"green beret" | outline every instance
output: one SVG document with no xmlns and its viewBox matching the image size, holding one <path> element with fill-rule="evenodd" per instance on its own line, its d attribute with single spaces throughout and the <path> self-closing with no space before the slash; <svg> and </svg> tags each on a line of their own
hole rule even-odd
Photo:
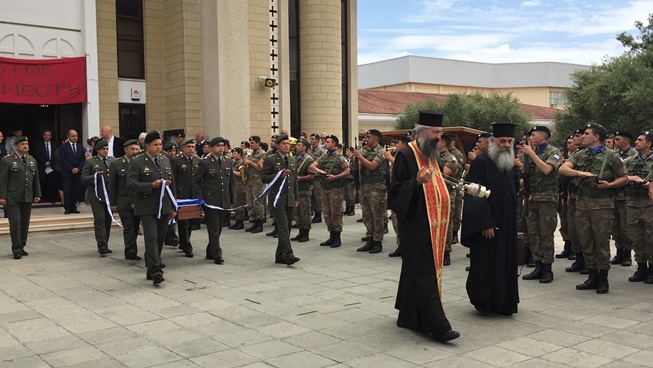
<svg viewBox="0 0 653 368">
<path fill-rule="evenodd" d="M 129 139 L 131 140 L 127 140 L 123 145 L 123 147 L 127 147 L 131 145 L 138 145 L 138 140 L 136 139 Z"/>
<path fill-rule="evenodd" d="M 104 147 L 107 147 L 109 142 L 105 140 L 97 140 L 95 144 L 95 150 L 97 150 Z"/>
<path fill-rule="evenodd" d="M 284 134 L 277 137 L 275 143 L 278 144 L 284 141 L 285 140 L 289 140 L 289 136 L 285 134 Z"/>
<path fill-rule="evenodd" d="M 158 131 L 154 130 L 153 130 L 149 132 L 148 132 L 145 137 L 144 139 L 144 143 L 148 144 L 157 139 L 161 139 L 160 133 Z"/>
<path fill-rule="evenodd" d="M 165 151 L 172 149 L 176 149 L 176 145 L 174 143 L 170 142 L 166 142 L 163 146 L 162 149 Z"/>
<path fill-rule="evenodd" d="M 181 145 L 182 147 L 187 145 L 190 144 L 196 144 L 195 139 L 191 138 L 188 138 L 183 141 Z"/>
<path fill-rule="evenodd" d="M 24 141 L 28 141 L 28 138 L 25 136 L 21 136 L 17 138 L 16 138 L 13 143 L 15 145 L 16 145 Z"/>
<path fill-rule="evenodd" d="M 214 146 L 218 143 L 224 143 L 225 139 L 222 137 L 215 137 L 209 142 L 209 146 L 213 147 Z"/>
</svg>

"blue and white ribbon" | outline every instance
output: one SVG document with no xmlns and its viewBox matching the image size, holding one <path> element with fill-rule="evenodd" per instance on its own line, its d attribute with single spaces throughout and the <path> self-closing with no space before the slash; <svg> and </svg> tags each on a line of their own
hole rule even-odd
<svg viewBox="0 0 653 368">
<path fill-rule="evenodd" d="M 283 173 L 283 171 L 279 171 L 273 179 L 265 188 L 263 192 L 256 198 L 251 202 L 247 204 L 233 208 L 224 208 L 217 206 L 209 205 L 205 203 L 204 206 L 211 209 L 226 211 L 234 211 L 251 206 L 256 202 L 265 196 L 272 188 L 276 183 Z M 274 207 L 276 207 L 280 196 L 281 191 L 286 181 L 287 177 L 284 177 L 280 188 L 279 192 L 275 198 Z"/>
<path fill-rule="evenodd" d="M 169 193 L 168 194 L 174 208 L 176 212 L 178 208 L 178 206 L 177 202 L 169 186 L 166 185 L 166 180 L 161 179 L 161 185 L 160 183 L 161 191 L 157 219 L 160 219 L 162 214 L 160 213 L 162 212 L 163 200 L 165 193 Z M 170 219 L 169 223 L 174 223 L 177 221 L 174 219 Z"/>
<path fill-rule="evenodd" d="M 98 178 L 99 176 L 102 183 L 103 193 L 105 204 L 110 217 L 111 217 L 112 221 L 121 227 L 123 227 L 121 223 L 116 220 L 111 209 L 111 207 L 106 183 L 103 175 L 99 175 L 96 171 L 94 175 L 95 194 L 98 200 L 102 203 L 102 199 L 98 196 L 97 192 L 98 184 Z"/>
</svg>

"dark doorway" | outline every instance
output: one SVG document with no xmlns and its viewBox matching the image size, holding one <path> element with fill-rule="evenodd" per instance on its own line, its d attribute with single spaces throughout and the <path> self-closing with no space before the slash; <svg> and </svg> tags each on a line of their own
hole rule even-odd
<svg viewBox="0 0 653 368">
<path fill-rule="evenodd" d="M 120 137 L 124 140 L 137 139 L 140 133 L 146 131 L 146 115 L 145 104 L 137 104 L 119 103 L 119 119 Z"/>
<path fill-rule="evenodd" d="M 69 129 L 75 129 L 82 137 L 82 121 L 81 104 L 49 105 L 13 104 L 0 103 L 0 130 L 4 133 L 5 141 L 14 134 L 11 132 L 16 128 L 22 128 L 23 134 L 33 141 L 37 141 L 41 140 L 41 132 L 45 130 L 51 130 L 53 133 L 53 139 L 60 140 L 61 137 L 67 135 Z"/>
</svg>

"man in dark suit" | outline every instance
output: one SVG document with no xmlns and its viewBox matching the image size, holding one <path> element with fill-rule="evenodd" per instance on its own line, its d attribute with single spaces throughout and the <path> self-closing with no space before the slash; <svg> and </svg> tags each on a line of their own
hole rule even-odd
<svg viewBox="0 0 653 368">
<path fill-rule="evenodd" d="M 81 171 L 85 162 L 85 150 L 82 144 L 78 143 L 78 133 L 71 129 L 68 133 L 69 142 L 60 148 L 59 156 L 61 167 L 61 173 L 60 173 L 64 195 L 64 214 L 77 213 L 81 213 L 77 210 L 76 203 L 82 198 L 81 193 Z"/>
<path fill-rule="evenodd" d="M 124 142 L 120 138 L 113 135 L 111 126 L 103 126 L 101 129 L 101 134 L 102 138 L 108 142 L 109 152 L 108 156 L 117 158 L 124 156 Z M 93 153 L 94 157 L 97 154 L 95 147 Z"/>
<path fill-rule="evenodd" d="M 3 141 L 4 140 L 4 136 L 2 132 L 0 130 L 0 158 L 1 158 L 7 155 L 7 150 Z"/>
<path fill-rule="evenodd" d="M 234 202 L 232 183 L 232 177 L 233 165 L 231 159 L 227 159 L 223 156 L 224 144 L 224 138 L 220 137 L 216 137 L 207 144 L 212 148 L 212 153 L 206 157 L 201 159 L 197 168 L 193 176 L 193 191 L 197 199 L 203 200 L 206 204 L 223 208 L 231 208 Z M 204 206 L 204 210 L 209 242 L 206 249 L 206 259 L 211 259 L 217 264 L 223 264 L 222 251 L 219 240 L 223 225 L 225 222 L 229 211 L 208 208 Z"/>
<path fill-rule="evenodd" d="M 279 171 L 283 171 L 282 175 L 271 189 L 268 195 L 268 199 L 272 206 L 271 210 L 278 230 L 278 244 L 275 256 L 275 262 L 285 264 L 289 266 L 301 260 L 294 256 L 289 237 L 290 229 L 290 225 L 292 221 L 294 208 L 299 205 L 297 187 L 296 165 L 295 158 L 290 155 L 290 145 L 288 135 L 280 135 L 276 140 L 278 150 L 275 154 L 267 156 L 264 161 L 261 175 L 263 183 L 271 183 Z M 279 200 L 275 204 L 275 199 L 280 191 Z M 284 176 L 286 180 L 281 187 Z"/>
<path fill-rule="evenodd" d="M 191 199 L 195 198 L 193 184 L 192 184 L 194 172 L 197 170 L 200 160 L 195 154 L 195 143 L 193 139 L 187 139 L 181 142 L 179 149 L 180 154 L 171 158 L 172 169 L 177 191 L 176 192 L 176 198 L 181 199 Z M 193 258 L 193 248 L 190 242 L 192 227 L 189 220 L 178 220 L 179 244 L 179 248 L 185 253 L 186 257 Z"/>
<path fill-rule="evenodd" d="M 29 147 L 27 137 L 21 136 L 13 141 L 15 154 L 2 157 L 0 161 L 0 197 L 0 204 L 5 206 L 9 222 L 13 259 L 20 259 L 28 254 L 24 249 L 26 245 L 33 202 L 38 203 L 41 197 L 36 161 L 28 155 Z"/>
<path fill-rule="evenodd" d="M 45 130 L 42 134 L 43 141 L 36 143 L 32 146 L 33 152 L 33 157 L 36 159 L 39 171 L 39 177 L 43 201 L 53 203 L 56 199 L 56 188 L 54 168 L 54 154 L 58 145 L 53 141 L 51 140 L 52 134 L 50 130 Z"/>
<path fill-rule="evenodd" d="M 150 131 L 145 138 L 146 152 L 140 156 L 132 159 L 128 177 L 128 188 L 134 201 L 134 215 L 139 216 L 143 225 L 143 229 L 145 248 L 146 278 L 153 281 L 153 285 L 158 285 L 165 281 L 162 269 L 166 266 L 161 261 L 160 255 L 169 221 L 177 215 L 169 194 L 165 193 L 160 201 L 163 184 L 171 187 L 172 194 L 174 192 L 173 175 L 170 160 L 161 154 L 162 142 L 160 135 L 157 131 Z"/>
<path fill-rule="evenodd" d="M 109 187 L 109 195 L 112 211 L 116 211 L 119 213 L 121 222 L 123 226 L 123 234 L 125 247 L 124 252 L 125 259 L 130 260 L 139 260 L 137 242 L 138 230 L 140 223 L 140 218 L 134 215 L 134 203 L 128 187 L 128 175 L 130 168 L 130 163 L 134 156 L 140 149 L 137 140 L 133 139 L 124 143 L 124 156 L 113 161 L 110 166 Z"/>
</svg>

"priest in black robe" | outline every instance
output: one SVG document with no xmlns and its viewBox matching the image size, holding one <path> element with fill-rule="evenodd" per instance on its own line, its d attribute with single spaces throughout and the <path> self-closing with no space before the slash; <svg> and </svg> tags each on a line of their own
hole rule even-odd
<svg viewBox="0 0 653 368">
<path fill-rule="evenodd" d="M 466 286 L 470 301 L 480 313 L 486 315 L 490 313 L 509 315 L 516 313 L 519 300 L 518 290 L 517 247 L 517 192 L 514 166 L 513 136 L 515 125 L 506 123 L 493 123 L 494 137 L 490 139 L 490 147 L 472 162 L 465 181 L 482 185 L 491 191 L 489 198 L 477 197 L 466 194 L 464 200 L 461 244 L 470 248 L 470 267 Z"/>
<path fill-rule="evenodd" d="M 402 246 L 402 266 L 395 307 L 399 312 L 397 323 L 399 327 L 430 333 L 436 341 L 443 342 L 450 341 L 460 336 L 459 332 L 453 331 L 445 315 L 441 301 L 441 277 L 445 243 L 450 210 L 449 205 L 449 195 L 442 176 L 439 171 L 436 159 L 439 155 L 437 143 L 442 134 L 442 125 L 443 115 L 435 111 L 419 111 L 419 123 L 416 128 L 416 140 L 410 143 L 408 148 L 397 154 L 388 193 L 388 206 L 397 214 L 400 242 Z"/>
</svg>

